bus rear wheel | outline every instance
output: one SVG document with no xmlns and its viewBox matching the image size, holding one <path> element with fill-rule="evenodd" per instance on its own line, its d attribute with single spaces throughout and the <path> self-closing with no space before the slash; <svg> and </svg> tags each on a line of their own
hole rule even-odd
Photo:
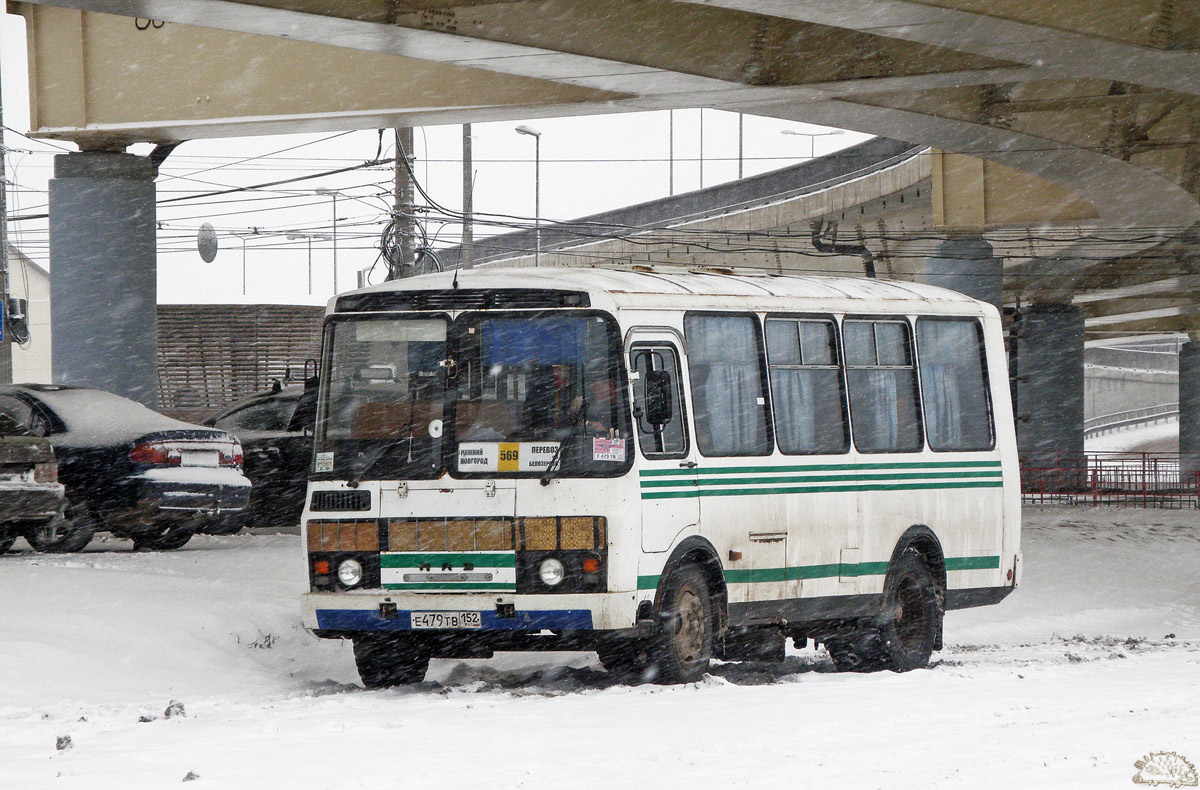
<svg viewBox="0 0 1200 790">
<path fill-rule="evenodd" d="M 870 672 L 888 669 L 898 672 L 907 672 L 927 665 L 941 631 L 944 614 L 944 591 L 935 578 L 923 556 L 915 548 L 907 548 L 889 570 L 883 597 L 883 612 L 872 626 L 849 635 L 826 641 L 826 647 L 836 668 L 843 672 Z"/>
<path fill-rule="evenodd" d="M 891 570 L 885 595 L 885 611 L 880 634 L 888 668 L 899 673 L 927 666 L 941 631 L 944 614 L 944 593 L 921 553 L 912 547 L 904 551 Z"/>
<path fill-rule="evenodd" d="M 357 669 L 364 687 L 371 689 L 418 683 L 424 679 L 430 659 L 430 653 L 420 645 L 409 635 L 381 635 L 373 634 L 353 638 L 353 650 Z"/>
<path fill-rule="evenodd" d="M 685 567 L 670 574 L 664 591 L 659 619 L 659 631 L 654 653 L 657 670 L 655 682 L 663 684 L 688 683 L 700 680 L 707 672 L 713 653 L 713 616 L 711 595 L 703 575 L 696 567 Z"/>
</svg>

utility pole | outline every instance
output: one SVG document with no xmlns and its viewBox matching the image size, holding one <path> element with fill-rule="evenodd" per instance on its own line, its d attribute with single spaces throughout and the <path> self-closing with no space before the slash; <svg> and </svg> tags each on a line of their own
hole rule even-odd
<svg viewBox="0 0 1200 790">
<path fill-rule="evenodd" d="M 5 164 L 6 152 L 4 138 L 3 115 L 2 80 L 0 78 L 0 320 L 7 316 L 9 289 L 9 269 L 7 219 L 7 185 Z M 12 355 L 12 347 L 7 328 L 0 324 L 0 383 L 13 383 Z"/>
<path fill-rule="evenodd" d="M 473 268 L 473 170 L 472 125 L 468 123 L 463 125 L 462 138 L 463 216 L 460 268 Z"/>
<path fill-rule="evenodd" d="M 411 169 L 416 158 L 413 156 L 414 144 L 413 128 L 409 127 L 395 128 L 396 154 L 394 168 L 395 175 L 394 198 L 394 213 L 397 231 L 401 237 L 401 259 L 404 264 L 414 264 L 415 250 L 415 223 L 414 219 L 415 201 L 415 193 Z M 389 271 L 388 279 L 395 279 L 406 275 L 403 270 L 394 274 Z"/>
</svg>

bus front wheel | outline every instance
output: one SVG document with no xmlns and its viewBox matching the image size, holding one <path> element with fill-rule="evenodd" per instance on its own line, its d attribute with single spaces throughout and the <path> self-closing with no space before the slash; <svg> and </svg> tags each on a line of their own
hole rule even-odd
<svg viewBox="0 0 1200 790">
<path fill-rule="evenodd" d="M 655 654 L 657 669 L 656 682 L 664 684 L 696 682 L 707 672 L 713 653 L 713 618 L 711 594 L 700 570 L 693 566 L 681 568 L 669 575 L 663 596 Z"/>
<path fill-rule="evenodd" d="M 431 653 L 419 645 L 409 635 L 382 635 L 372 634 L 353 638 L 353 649 L 356 666 L 364 687 L 370 689 L 417 683 L 422 681 L 428 668 Z"/>
</svg>

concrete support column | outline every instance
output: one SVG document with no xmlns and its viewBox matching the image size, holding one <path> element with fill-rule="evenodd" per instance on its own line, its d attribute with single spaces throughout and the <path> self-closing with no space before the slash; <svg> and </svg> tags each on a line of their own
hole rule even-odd
<svg viewBox="0 0 1200 790">
<path fill-rule="evenodd" d="M 980 237 L 950 239 L 940 243 L 934 255 L 925 260 L 925 281 L 929 284 L 957 291 L 976 299 L 990 303 L 1000 309 L 1003 302 L 1003 273 L 1002 260 L 994 257 L 991 245 Z"/>
<path fill-rule="evenodd" d="M 1190 333 L 1188 342 L 1180 348 L 1178 384 L 1179 418 L 1179 442 L 1181 475 L 1185 485 L 1195 484 L 1197 473 L 1200 473 L 1200 336 Z"/>
<path fill-rule="evenodd" d="M 1078 481 L 1068 474 L 1061 481 L 1067 485 L 1080 482 L 1086 466 L 1084 454 L 1084 319 L 1079 307 L 1065 304 L 1033 304 L 1020 310 L 1012 328 L 1017 336 L 1014 397 L 1018 447 L 1023 466 L 1075 470 L 1078 474 Z"/>
<path fill-rule="evenodd" d="M 156 245 L 155 168 L 148 158 L 121 153 L 81 152 L 55 156 L 54 177 L 49 183 L 52 347 L 52 374 L 54 383 L 93 387 L 120 394 L 152 407 L 157 406 Z"/>
</svg>

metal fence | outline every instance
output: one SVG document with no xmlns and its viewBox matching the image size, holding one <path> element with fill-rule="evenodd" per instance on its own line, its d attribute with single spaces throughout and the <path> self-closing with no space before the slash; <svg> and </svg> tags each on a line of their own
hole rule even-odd
<svg viewBox="0 0 1200 790">
<path fill-rule="evenodd" d="M 1127 345 L 1117 346 L 1099 346 L 1086 348 L 1084 354 L 1086 365 L 1166 373 L 1178 373 L 1179 348 L 1183 344 L 1183 339 L 1143 344 L 1136 347 Z"/>
<path fill-rule="evenodd" d="M 1120 429 L 1165 421 L 1177 418 L 1179 414 L 1178 401 L 1150 406 L 1142 407 L 1104 415 L 1099 415 L 1086 419 L 1084 423 L 1085 438 L 1090 438 Z"/>
<path fill-rule="evenodd" d="M 1100 453 L 1092 452 L 1075 464 L 1064 458 L 1049 466 L 1021 466 L 1022 500 L 1028 504 L 1061 504 L 1095 506 L 1108 505 L 1178 509 L 1197 507 L 1200 500 L 1200 473 L 1181 474 L 1179 453 Z"/>
</svg>

